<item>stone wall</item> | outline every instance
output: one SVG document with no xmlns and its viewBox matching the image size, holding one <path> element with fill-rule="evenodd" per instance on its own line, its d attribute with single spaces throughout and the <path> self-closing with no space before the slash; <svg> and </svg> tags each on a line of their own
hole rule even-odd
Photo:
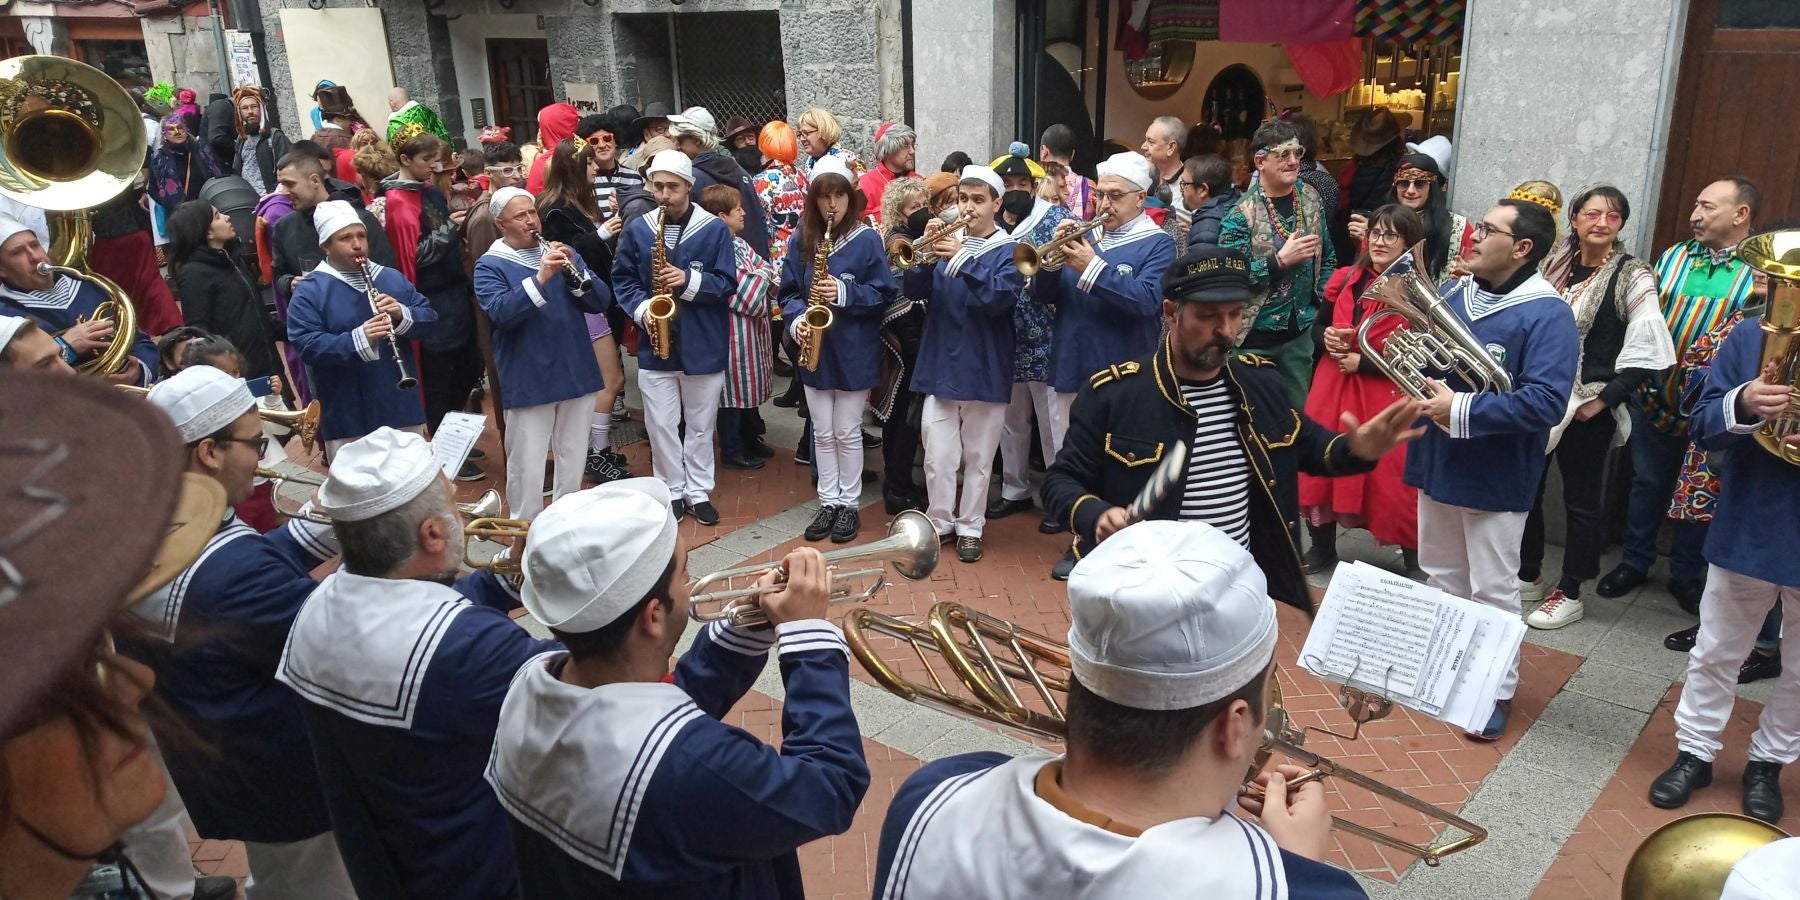
<svg viewBox="0 0 1800 900">
<path fill-rule="evenodd" d="M 920 136 L 919 168 L 932 172 L 950 151 L 962 149 L 978 160 L 987 160 L 1004 151 L 1013 138 L 1015 110 L 1015 5 L 1013 0 L 913 0 L 913 59 L 908 62 L 914 78 L 915 129 Z"/>
<path fill-rule="evenodd" d="M 1632 201 L 1633 215 L 1623 234 L 1632 253 L 1645 257 L 1656 212 L 1688 0 L 1567 0 L 1558 4 L 1470 0 L 1468 5 L 1451 203 L 1458 211 L 1478 216 L 1521 181 L 1538 178 L 1555 182 L 1568 197 L 1596 183 L 1611 183 Z"/>
<path fill-rule="evenodd" d="M 154 80 L 192 89 L 204 100 L 213 92 L 229 94 L 228 79 L 221 77 L 217 50 L 209 18 L 180 15 L 141 18 L 147 54 Z"/>
</svg>

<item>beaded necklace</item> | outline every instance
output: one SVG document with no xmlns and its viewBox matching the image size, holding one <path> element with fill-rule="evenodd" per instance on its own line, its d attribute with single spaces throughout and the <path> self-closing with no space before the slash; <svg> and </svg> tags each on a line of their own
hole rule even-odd
<svg viewBox="0 0 1800 900">
<path fill-rule="evenodd" d="M 1294 237 L 1298 231 L 1303 231 L 1305 227 L 1301 215 L 1301 207 L 1298 195 L 1295 195 L 1295 224 L 1292 229 L 1284 225 L 1278 210 L 1268 195 L 1264 192 L 1261 197 L 1264 206 L 1269 215 L 1272 227 L 1284 243 Z"/>
</svg>

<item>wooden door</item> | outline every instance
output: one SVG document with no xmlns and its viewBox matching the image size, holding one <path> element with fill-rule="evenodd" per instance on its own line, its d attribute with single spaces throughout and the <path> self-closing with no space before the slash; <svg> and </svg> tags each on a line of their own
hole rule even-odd
<svg viewBox="0 0 1800 900">
<path fill-rule="evenodd" d="M 1800 218 L 1800 102 L 1800 4 L 1789 0 L 1692 0 L 1681 62 L 1655 233 L 1655 252 L 1692 236 L 1687 222 L 1696 195 L 1707 184 L 1724 175 L 1744 175 L 1758 186 L 1761 193 L 1758 228 Z"/>
<path fill-rule="evenodd" d="M 522 144 L 534 141 L 537 133 L 536 118 L 538 110 L 556 101 L 550 74 L 547 41 L 543 39 L 507 39 L 491 38 L 486 41 L 493 101 L 492 124 L 511 128 L 512 142 Z"/>
</svg>

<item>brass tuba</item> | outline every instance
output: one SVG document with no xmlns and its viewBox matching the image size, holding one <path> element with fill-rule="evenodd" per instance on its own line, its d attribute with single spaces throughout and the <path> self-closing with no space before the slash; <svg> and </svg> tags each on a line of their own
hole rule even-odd
<svg viewBox="0 0 1800 900">
<path fill-rule="evenodd" d="M 922 621 L 911 622 L 864 609 L 853 610 L 844 623 L 844 635 L 851 651 L 879 685 L 904 699 L 964 717 L 996 724 L 1060 742 L 1066 735 L 1063 699 L 1073 678 L 1067 644 L 947 600 L 936 604 Z M 1288 783 L 1292 786 L 1329 777 L 1347 781 L 1466 833 L 1463 837 L 1430 846 L 1408 843 L 1384 832 L 1334 816 L 1334 827 L 1416 856 L 1432 867 L 1443 857 L 1472 847 L 1486 838 L 1486 830 L 1450 812 L 1302 748 L 1306 730 L 1295 726 L 1287 718 L 1274 668 L 1268 674 L 1263 744 L 1244 780 L 1251 780 L 1276 750 L 1312 771 Z M 871 639 L 874 634 L 895 639 L 923 664 L 928 682 L 908 678 L 883 656 Z"/>
<path fill-rule="evenodd" d="M 1733 866 L 1748 853 L 1767 844 L 1788 837 L 1782 830 L 1756 819 L 1728 813 L 1704 813 L 1683 817 L 1660 827 L 1643 840 L 1631 856 L 1623 874 L 1622 897 L 1632 900 L 1699 900 L 1719 897 Z"/>
<path fill-rule="evenodd" d="M 1495 361 L 1420 269 L 1417 262 L 1425 255 L 1422 241 L 1405 252 L 1372 283 L 1362 296 L 1380 300 L 1386 307 L 1364 318 L 1357 332 L 1357 342 L 1363 356 L 1410 397 L 1421 400 L 1429 398 L 1428 372 L 1457 373 L 1477 391 L 1507 392 L 1512 389 L 1512 377 Z M 1394 315 L 1402 317 L 1408 326 L 1391 332 L 1379 351 L 1368 340 L 1373 326 L 1383 318 Z"/>
<path fill-rule="evenodd" d="M 1773 383 L 1787 385 L 1790 391 L 1788 408 L 1780 415 L 1768 421 L 1755 432 L 1756 441 L 1766 450 L 1790 464 L 1800 465 L 1800 392 L 1796 389 L 1800 378 L 1800 228 L 1763 233 L 1749 238 L 1738 245 L 1736 253 L 1749 266 L 1767 276 L 1769 283 L 1766 306 L 1759 322 L 1763 340 L 1759 371 L 1773 363 L 1776 369 Z"/>
<path fill-rule="evenodd" d="M 654 294 L 647 299 L 645 312 L 646 336 L 650 342 L 654 356 L 659 359 L 669 359 L 672 354 L 674 343 L 673 331 L 677 310 L 675 299 L 666 287 L 660 284 L 660 272 L 667 264 L 667 248 L 661 225 L 669 211 L 664 207 L 656 226 L 652 228 L 651 274 L 650 283 Z"/>
<path fill-rule="evenodd" d="M 808 371 L 815 371 L 819 364 L 826 331 L 834 324 L 835 315 L 829 304 L 814 302 L 809 293 L 807 305 L 802 315 L 798 334 L 800 350 L 798 365 Z M 835 214 L 828 213 L 825 220 L 824 232 L 820 237 L 814 257 L 812 284 L 814 291 L 821 284 L 830 279 L 829 258 L 834 249 L 832 234 L 835 224 Z"/>
<path fill-rule="evenodd" d="M 126 293 L 110 280 L 86 270 L 86 257 L 91 237 L 89 209 L 112 200 L 132 185 L 144 165 L 147 142 L 141 117 L 132 98 L 117 82 L 96 68 L 58 56 L 28 55 L 0 61 L 0 195 L 48 211 L 52 236 L 51 263 L 38 267 L 47 274 L 59 274 L 90 282 L 109 295 L 94 316 L 113 318 L 115 328 L 108 347 L 76 367 L 86 374 L 112 375 L 125 366 L 137 334 L 136 313 Z"/>
</svg>

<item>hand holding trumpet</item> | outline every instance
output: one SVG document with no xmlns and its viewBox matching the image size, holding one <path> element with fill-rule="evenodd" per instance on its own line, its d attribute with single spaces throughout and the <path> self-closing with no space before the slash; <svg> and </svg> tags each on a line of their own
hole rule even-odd
<svg viewBox="0 0 1800 900">
<path fill-rule="evenodd" d="M 800 620 L 825 618 L 832 590 L 830 570 L 820 551 L 811 547 L 800 547 L 788 553 L 779 569 L 772 569 L 756 583 L 763 591 L 757 602 L 771 625 Z"/>
</svg>

